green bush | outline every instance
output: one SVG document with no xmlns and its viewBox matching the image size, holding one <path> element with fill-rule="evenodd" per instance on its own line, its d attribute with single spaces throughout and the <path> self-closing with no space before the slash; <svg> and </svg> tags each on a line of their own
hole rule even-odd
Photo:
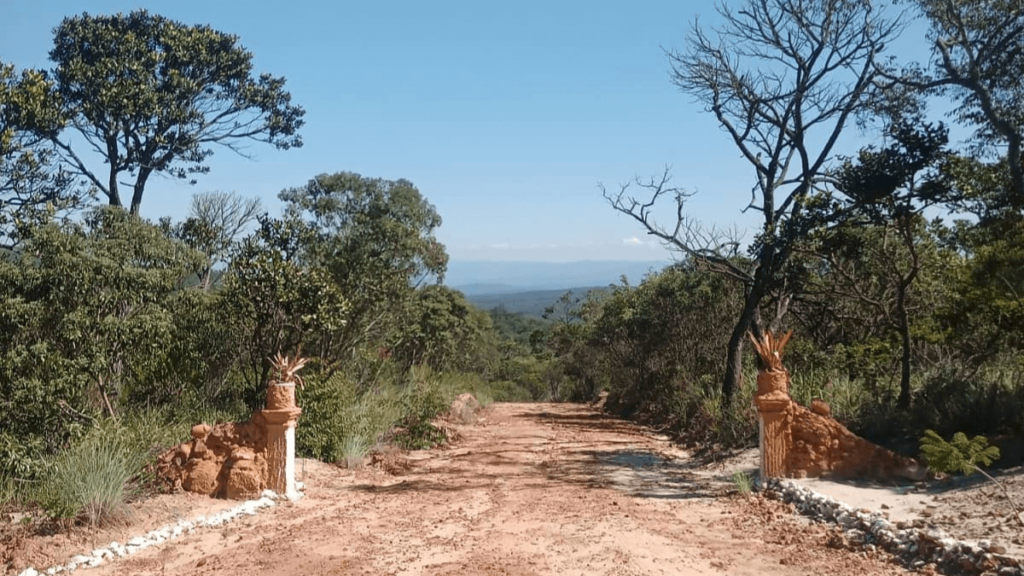
<svg viewBox="0 0 1024 576">
<path fill-rule="evenodd" d="M 396 445 L 409 450 L 430 448 L 445 442 L 446 438 L 443 432 L 432 424 L 432 420 L 449 407 L 454 395 L 451 390 L 446 388 L 441 380 L 434 378 L 429 378 L 424 380 L 410 383 L 402 393 L 402 407 L 403 415 L 399 423 L 399 428 L 391 439 Z"/>
<path fill-rule="evenodd" d="M 297 391 L 297 400 L 303 411 L 301 423 L 296 430 L 296 448 L 299 455 L 329 462 L 337 462 L 343 458 L 342 438 L 353 433 L 355 426 L 352 411 L 359 398 L 354 384 L 341 374 L 336 374 L 322 381 L 315 375 L 306 376 L 306 387 Z"/>
</svg>

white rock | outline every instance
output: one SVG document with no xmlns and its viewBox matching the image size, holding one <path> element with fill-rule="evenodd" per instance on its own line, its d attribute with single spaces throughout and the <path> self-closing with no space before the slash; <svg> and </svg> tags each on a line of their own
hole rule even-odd
<svg viewBox="0 0 1024 576">
<path fill-rule="evenodd" d="M 32 567 L 28 567 L 20 573 L 19 574 L 18 576 L 40 576 L 39 572 L 37 571 Z"/>
</svg>

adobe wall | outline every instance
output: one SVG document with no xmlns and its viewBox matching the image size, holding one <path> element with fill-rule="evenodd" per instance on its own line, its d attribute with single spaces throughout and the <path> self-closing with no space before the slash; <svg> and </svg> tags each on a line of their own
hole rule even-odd
<svg viewBox="0 0 1024 576">
<path fill-rule="evenodd" d="M 222 423 L 212 427 L 205 424 L 196 425 L 192 429 L 192 439 L 167 451 L 157 460 L 157 471 L 172 487 L 213 497 L 235 499 L 246 499 L 257 497 L 267 487 L 266 426 L 260 413 L 256 413 L 248 423 Z"/>
<path fill-rule="evenodd" d="M 248 422 L 224 423 L 213 426 L 201 424 L 192 427 L 192 439 L 169 450 L 159 457 L 156 472 L 174 488 L 214 497 L 233 499 L 248 499 L 257 497 L 267 488 L 293 499 L 298 497 L 294 466 L 294 431 L 301 409 L 295 406 L 294 384 L 272 382 L 268 387 L 266 409 L 256 412 Z"/>
<path fill-rule="evenodd" d="M 855 435 L 831 416 L 829 406 L 820 400 L 815 400 L 810 409 L 795 402 L 789 395 L 789 372 L 783 369 L 763 369 L 758 376 L 758 390 L 755 400 L 761 419 L 762 474 L 767 477 L 792 477 L 797 478 L 827 476 L 867 478 L 882 481 L 895 479 L 924 480 L 926 469 L 912 459 L 901 456 Z"/>
</svg>

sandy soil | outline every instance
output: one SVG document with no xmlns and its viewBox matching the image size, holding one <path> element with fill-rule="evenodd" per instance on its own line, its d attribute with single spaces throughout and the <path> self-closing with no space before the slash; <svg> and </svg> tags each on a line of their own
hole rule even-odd
<svg viewBox="0 0 1024 576">
<path fill-rule="evenodd" d="M 988 540 L 1002 545 L 1011 556 L 1024 557 L 1024 518 L 1018 520 L 1013 506 L 1024 507 L 1024 470 L 1020 466 L 993 473 L 1006 489 L 1005 493 L 1000 487 L 978 474 L 923 483 L 899 485 L 881 485 L 867 482 L 815 479 L 797 480 L 801 484 L 852 506 L 866 508 L 887 514 L 892 521 L 920 528 L 939 528 L 960 540 L 971 541 Z"/>
<path fill-rule="evenodd" d="M 731 470 L 701 470 L 666 440 L 584 406 L 559 404 L 493 404 L 477 424 L 456 427 L 459 437 L 449 447 L 422 452 L 390 454 L 376 465 L 353 471 L 304 460 L 298 473 L 307 486 L 306 497 L 216 529 L 208 529 L 85 573 L 90 574 L 233 574 L 252 573 L 286 575 L 350 574 L 427 575 L 753 574 L 764 575 L 857 574 L 872 575 L 905 573 L 888 559 L 827 547 L 828 531 L 791 514 L 782 504 L 729 494 Z M 62 535 L 47 544 L 34 537 L 16 544 L 37 568 L 88 548 Z M 164 497 L 180 506 L 172 516 L 192 517 L 212 510 L 217 502 L 180 495 Z M 161 513 L 146 503 L 125 530 L 136 535 L 159 523 Z M 101 545 L 114 538 L 107 533 L 89 533 L 87 540 Z"/>
</svg>

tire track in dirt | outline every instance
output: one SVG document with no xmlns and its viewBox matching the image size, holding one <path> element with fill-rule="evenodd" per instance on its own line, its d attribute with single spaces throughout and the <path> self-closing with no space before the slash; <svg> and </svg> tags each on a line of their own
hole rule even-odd
<svg viewBox="0 0 1024 576">
<path fill-rule="evenodd" d="M 88 573 L 97 575 L 142 574 L 401 575 L 606 575 L 707 574 L 764 575 L 829 574 L 899 574 L 905 571 L 881 558 L 828 548 L 825 530 L 786 513 L 782 506 L 757 499 L 722 496 L 730 486 L 699 474 L 669 443 L 629 423 L 608 417 L 587 406 L 564 404 L 492 404 L 475 425 L 455 427 L 460 437 L 447 448 L 392 455 L 387 462 L 391 475 L 374 468 L 350 471 L 305 460 L 300 468 L 307 492 L 303 499 L 213 531 L 195 534 Z"/>
</svg>

